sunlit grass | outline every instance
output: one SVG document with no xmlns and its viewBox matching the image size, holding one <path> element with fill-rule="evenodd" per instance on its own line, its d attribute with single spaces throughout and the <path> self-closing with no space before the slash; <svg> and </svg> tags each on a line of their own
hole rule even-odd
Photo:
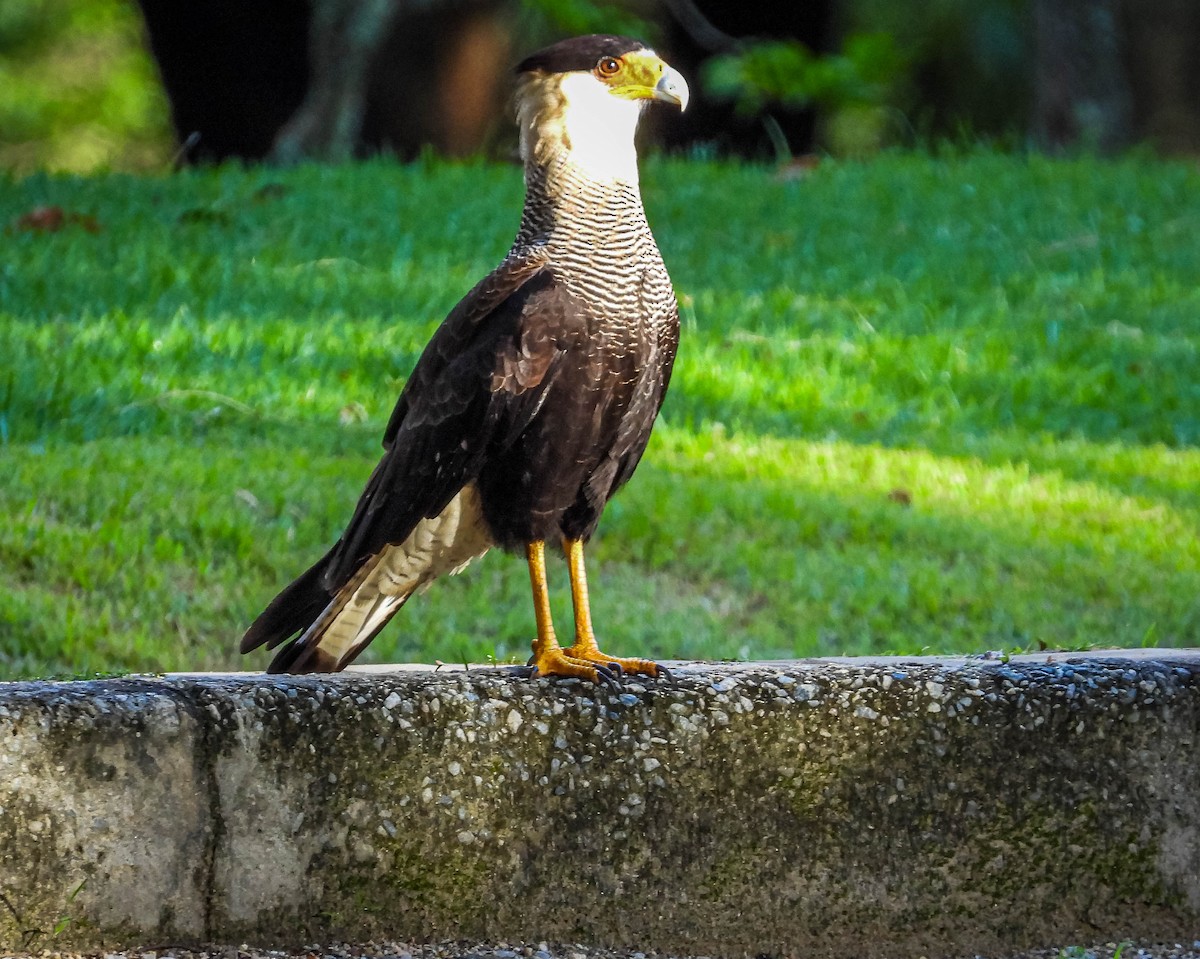
<svg viewBox="0 0 1200 959">
<path fill-rule="evenodd" d="M 684 341 L 663 420 L 637 477 L 610 507 L 591 551 L 594 612 L 604 640 L 614 651 L 709 659 L 1200 642 L 1200 174 L 1182 164 L 972 156 L 946 160 L 898 154 L 867 164 L 825 164 L 806 180 L 782 182 L 762 168 L 654 161 L 643 174 L 650 214 L 684 304 Z M 508 246 L 520 206 L 520 171 L 495 165 L 358 166 L 197 172 L 166 179 L 34 177 L 0 186 L 0 465 L 0 673 L 260 667 L 235 655 L 239 633 L 269 598 L 338 535 L 378 454 L 378 436 L 405 376 L 438 320 Z M 493 555 L 409 604 L 367 659 L 523 659 L 533 629 L 526 572 L 519 559 Z M 73 224 L 54 234 L 18 228 L 17 217 L 44 203 L 96 218 L 98 234 Z M 559 565 L 554 611 L 566 631 L 570 610 Z"/>
</svg>

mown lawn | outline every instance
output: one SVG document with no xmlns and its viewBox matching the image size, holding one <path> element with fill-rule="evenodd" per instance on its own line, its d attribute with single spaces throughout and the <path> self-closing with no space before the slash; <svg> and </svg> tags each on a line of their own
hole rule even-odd
<svg viewBox="0 0 1200 959">
<path fill-rule="evenodd" d="M 1193 165 L 1134 158 L 1114 162 L 980 154 L 947 158 L 894 154 L 865 164 L 826 162 L 805 179 L 781 180 L 764 168 L 663 160 L 646 164 L 643 183 L 650 215 L 684 305 L 684 344 L 663 419 L 638 476 L 609 508 L 591 552 L 594 613 L 606 647 L 662 657 L 758 658 L 857 653 L 1200 643 L 1200 174 Z M 378 454 L 378 437 L 406 373 L 444 312 L 504 253 L 516 225 L 522 186 L 515 166 L 375 163 L 337 168 L 222 169 L 147 180 L 127 177 L 0 179 L 0 678 L 100 671 L 263 667 L 266 656 L 242 660 L 235 649 L 244 625 L 339 533 Z M 524 659 L 533 627 L 524 562 L 496 554 L 412 602 L 367 653 L 367 661 Z M 66 213 L 62 230 L 38 231 L 23 215 L 50 204 Z M 559 565 L 556 615 L 570 629 L 564 572 Z"/>
</svg>

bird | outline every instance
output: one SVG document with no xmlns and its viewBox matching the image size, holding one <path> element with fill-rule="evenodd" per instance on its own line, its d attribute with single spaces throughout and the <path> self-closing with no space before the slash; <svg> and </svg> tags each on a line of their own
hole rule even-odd
<svg viewBox="0 0 1200 959">
<path fill-rule="evenodd" d="M 382 454 L 342 535 L 326 554 L 277 595 L 244 633 L 240 651 L 279 647 L 268 673 L 336 672 L 351 664 L 410 597 L 495 548 L 525 557 L 530 577 L 536 632 L 527 674 L 615 684 L 623 674 L 665 677 L 667 670 L 651 660 L 610 655 L 600 650 L 591 619 L 584 552 L 608 501 L 630 478 L 642 457 L 670 381 L 679 341 L 679 312 L 674 288 L 650 229 L 640 194 L 635 132 L 644 109 L 653 102 L 686 109 L 690 93 L 684 77 L 638 39 L 611 34 L 567 38 L 528 56 L 516 66 L 515 104 L 526 191 L 519 226 L 508 254 L 445 316 L 411 371 L 384 432 Z M 551 616 L 546 565 L 547 542 L 564 550 L 575 617 L 572 644 L 560 646 Z"/>
</svg>

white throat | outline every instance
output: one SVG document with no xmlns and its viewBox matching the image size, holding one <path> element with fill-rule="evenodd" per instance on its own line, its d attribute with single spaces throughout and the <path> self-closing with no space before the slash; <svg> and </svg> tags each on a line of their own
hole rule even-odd
<svg viewBox="0 0 1200 959">
<path fill-rule="evenodd" d="M 531 77 L 518 90 L 518 114 L 522 160 L 543 166 L 551 174 L 557 165 L 573 166 L 589 178 L 638 185 L 638 172 L 634 135 L 645 101 L 625 99 L 613 95 L 602 82 L 589 73 L 571 73 L 558 78 Z"/>
</svg>

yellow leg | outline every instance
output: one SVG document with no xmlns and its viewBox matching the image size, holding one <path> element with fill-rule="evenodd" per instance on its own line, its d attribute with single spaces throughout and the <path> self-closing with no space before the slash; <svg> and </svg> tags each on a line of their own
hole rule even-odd
<svg viewBox="0 0 1200 959">
<path fill-rule="evenodd" d="M 580 677 L 597 683 L 613 679 L 601 662 L 599 670 L 596 664 L 568 656 L 559 645 L 554 629 L 551 614 L 545 564 L 544 542 L 537 541 L 527 545 L 526 550 L 532 590 L 537 630 L 537 636 L 532 644 L 533 656 L 531 662 L 535 669 L 535 674 L 541 676 Z"/>
<path fill-rule="evenodd" d="M 599 650 L 592 626 L 582 540 L 567 540 L 562 543 L 568 561 L 575 625 L 575 640 L 573 645 L 564 651 L 572 660 L 594 663 L 601 665 L 616 664 L 623 672 L 653 676 L 658 676 L 666 671 L 655 663 L 647 660 L 609 656 Z"/>
</svg>

